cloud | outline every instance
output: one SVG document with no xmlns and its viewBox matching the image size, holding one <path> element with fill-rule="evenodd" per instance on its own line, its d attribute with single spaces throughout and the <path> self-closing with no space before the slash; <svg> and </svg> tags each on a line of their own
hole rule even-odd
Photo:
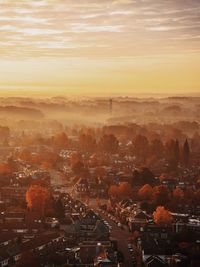
<svg viewBox="0 0 200 267">
<path fill-rule="evenodd" d="M 92 32 L 90 33 L 98 32 L 121 32 L 123 25 L 96 25 L 82 24 L 76 23 L 72 25 L 69 31 L 75 33 L 85 33 Z"/>
<path fill-rule="evenodd" d="M 193 25 L 177 26 L 165 26 L 151 27 L 146 29 L 148 30 L 158 32 L 173 31 L 179 30 L 181 29 L 185 29 L 183 30 L 187 29 L 196 28 L 194 29 L 199 28 L 200 28 L 200 24 L 198 25 Z"/>
<path fill-rule="evenodd" d="M 16 22 L 14 23 L 21 22 L 25 22 L 33 24 L 40 24 L 45 25 L 43 24 L 48 24 L 48 19 L 44 18 L 38 18 L 30 16 L 26 16 L 28 15 L 24 16 L 12 16 L 14 17 L 2 16 L 0 18 L 0 22 Z"/>
<path fill-rule="evenodd" d="M 0 29 L 2 48 L 0 48 L 0 56 L 6 56 L 13 55 L 25 54 L 31 56 L 48 54 L 48 56 L 69 56 L 62 50 L 67 49 L 72 49 L 77 51 L 70 54 L 86 56 L 86 48 L 91 48 L 93 54 L 97 56 L 103 54 L 110 56 L 130 56 L 139 55 L 143 53 L 159 53 L 167 51 L 175 52 L 179 49 L 191 50 L 195 51 L 200 44 L 199 38 L 200 16 L 200 8 L 198 0 L 170 0 L 166 1 L 158 0 L 83 0 L 42 0 L 32 1 L 18 0 L 14 1 L 8 0 L 0 1 L 1 6 L 0 13 Z M 44 53 L 44 48 L 48 48 L 48 52 Z"/>
<path fill-rule="evenodd" d="M 135 2 L 134 0 L 114 0 L 112 3 L 112 4 L 117 5 L 124 5 L 131 4 Z"/>
</svg>

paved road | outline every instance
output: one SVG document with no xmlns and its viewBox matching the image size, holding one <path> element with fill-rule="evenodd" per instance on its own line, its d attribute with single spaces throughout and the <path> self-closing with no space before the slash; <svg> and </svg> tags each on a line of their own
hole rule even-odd
<svg viewBox="0 0 200 267">
<path fill-rule="evenodd" d="M 123 253 L 124 257 L 124 267 L 131 267 L 133 266 L 130 254 L 128 248 L 129 239 L 131 234 L 126 230 L 120 229 L 115 222 L 114 222 L 106 215 L 100 211 L 98 211 L 98 212 L 104 220 L 105 220 L 112 226 L 111 235 L 111 239 L 117 240 L 118 242 L 118 246 L 119 250 Z"/>
<path fill-rule="evenodd" d="M 119 241 L 118 242 L 118 246 L 119 250 L 123 253 L 124 257 L 124 267 L 131 267 L 133 266 L 131 256 L 128 249 L 129 237 L 130 239 L 131 235 L 127 230 L 124 230 L 118 227 L 116 223 L 100 210 L 97 207 L 96 201 L 95 199 L 91 199 L 89 206 L 98 212 L 104 220 L 105 220 L 112 226 L 111 235 L 111 239 Z M 52 171 L 51 175 L 52 179 L 51 181 L 53 186 L 62 186 L 64 183 L 62 176 L 59 172 L 53 171 Z M 63 189 L 66 191 L 71 194 L 73 190 L 72 189 L 71 187 Z"/>
</svg>

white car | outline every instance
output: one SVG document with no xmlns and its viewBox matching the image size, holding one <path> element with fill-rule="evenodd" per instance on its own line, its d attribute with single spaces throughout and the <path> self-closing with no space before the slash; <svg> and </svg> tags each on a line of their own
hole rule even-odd
<svg viewBox="0 0 200 267">
<path fill-rule="evenodd" d="M 129 250 L 130 249 L 132 248 L 132 244 L 130 242 L 128 245 Z"/>
</svg>

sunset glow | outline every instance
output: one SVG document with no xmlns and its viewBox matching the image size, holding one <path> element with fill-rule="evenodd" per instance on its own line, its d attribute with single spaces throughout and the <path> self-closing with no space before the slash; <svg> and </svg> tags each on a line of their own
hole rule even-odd
<svg viewBox="0 0 200 267">
<path fill-rule="evenodd" d="M 88 93 L 98 94 L 103 93 L 125 93 L 129 94 L 140 93 L 194 93 L 200 91 L 200 79 L 198 71 L 200 67 L 200 6 L 198 0 L 177 1 L 141 0 L 105 0 L 97 1 L 85 0 L 39 0 L 35 1 L 23 0 L 18 1 L 0 0 L 0 7 L 0 69 L 1 73 L 0 80 L 0 87 L 3 91 L 8 89 L 15 90 L 23 89 L 29 91 L 36 90 L 47 90 L 52 92 L 81 94 Z"/>
</svg>

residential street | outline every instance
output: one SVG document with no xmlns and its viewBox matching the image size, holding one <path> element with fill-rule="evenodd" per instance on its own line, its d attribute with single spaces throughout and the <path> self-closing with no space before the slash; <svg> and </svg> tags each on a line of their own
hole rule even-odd
<svg viewBox="0 0 200 267">
<path fill-rule="evenodd" d="M 130 267 L 135 266 L 133 263 L 132 259 L 131 254 L 129 251 L 128 246 L 129 240 L 131 236 L 131 232 L 130 234 L 126 229 L 122 229 L 110 218 L 109 218 L 107 213 L 102 212 L 102 210 L 98 209 L 96 205 L 96 200 L 94 199 L 90 199 L 90 207 L 100 214 L 102 218 L 103 219 L 108 222 L 111 227 L 112 227 L 110 236 L 112 240 L 117 240 L 118 242 L 118 246 L 119 250 L 123 253 L 124 257 L 124 267 Z M 53 183 L 57 185 L 62 185 L 63 183 L 63 181 L 61 175 L 58 173 L 51 173 L 53 174 L 52 177 L 54 178 Z M 70 186 L 68 189 L 67 187 L 67 192 L 71 194 L 72 193 L 72 189 Z"/>
<path fill-rule="evenodd" d="M 102 213 L 99 209 L 98 212 L 104 220 L 106 220 L 112 228 L 111 233 L 111 239 L 119 241 L 118 242 L 118 246 L 119 250 L 123 253 L 124 257 L 124 266 L 126 267 L 133 266 L 131 256 L 129 251 L 128 248 L 129 239 L 131 235 L 130 234 L 127 230 L 124 230 L 117 226 L 117 224 L 108 217 L 107 214 Z"/>
</svg>

